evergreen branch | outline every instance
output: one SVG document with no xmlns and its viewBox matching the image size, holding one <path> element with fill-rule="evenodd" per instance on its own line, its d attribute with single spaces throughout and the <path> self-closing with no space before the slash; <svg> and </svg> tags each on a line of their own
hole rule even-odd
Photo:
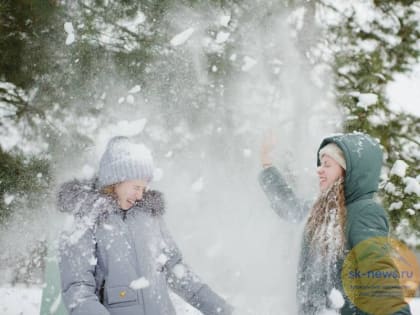
<svg viewBox="0 0 420 315">
<path fill-rule="evenodd" d="M 120 25 L 113 21 L 106 18 L 98 11 L 87 5 L 81 1 L 80 0 L 80 5 L 85 9 L 89 10 L 95 14 L 96 14 L 102 18 L 104 22 L 108 23 L 119 29 L 124 32 L 133 37 L 140 42 L 142 41 L 142 38 L 136 33 L 131 31 L 125 27 Z"/>
<path fill-rule="evenodd" d="M 420 142 L 404 134 L 400 134 L 402 135 L 399 135 L 399 137 L 404 138 L 420 146 Z"/>
<path fill-rule="evenodd" d="M 340 76 L 348 81 L 350 81 L 348 82 L 354 85 L 352 86 L 356 86 L 357 84 L 357 79 L 350 77 L 349 75 L 337 72 L 338 76 L 340 77 Z"/>
<path fill-rule="evenodd" d="M 9 98 L 7 98 L 3 96 L 1 96 L 0 99 L 0 101 L 5 102 L 5 103 L 13 105 L 16 108 L 21 108 L 23 104 L 20 101 L 11 99 Z"/>
<path fill-rule="evenodd" d="M 332 5 L 328 3 L 326 3 L 323 1 L 318 1 L 318 3 L 325 7 L 330 9 L 337 13 L 338 13 L 342 16 L 346 17 L 347 18 L 347 16 L 345 16 L 342 12 Z"/>
</svg>

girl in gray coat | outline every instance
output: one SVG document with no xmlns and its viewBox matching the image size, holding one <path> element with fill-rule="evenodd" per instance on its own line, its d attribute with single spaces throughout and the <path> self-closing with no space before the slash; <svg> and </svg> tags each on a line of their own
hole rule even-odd
<svg viewBox="0 0 420 315">
<path fill-rule="evenodd" d="M 175 315 L 175 311 L 168 293 L 168 286 L 186 301 L 206 315 L 226 315 L 232 313 L 232 308 L 197 277 L 183 261 L 179 250 L 168 232 L 162 217 L 164 210 L 164 202 L 160 192 L 147 190 L 148 183 L 152 180 L 153 170 L 153 162 L 151 154 L 145 146 L 131 143 L 126 137 L 117 137 L 110 140 L 100 162 L 97 181 L 85 182 L 74 181 L 63 185 L 59 193 L 59 206 L 62 211 L 72 211 L 75 216 L 75 228 L 65 234 L 60 243 L 60 259 L 59 263 L 64 304 L 72 315 Z"/>
</svg>

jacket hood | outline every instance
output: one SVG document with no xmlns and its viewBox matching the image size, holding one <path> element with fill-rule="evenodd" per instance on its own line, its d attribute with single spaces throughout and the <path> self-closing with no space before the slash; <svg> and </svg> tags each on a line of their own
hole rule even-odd
<svg viewBox="0 0 420 315">
<path fill-rule="evenodd" d="M 329 143 L 334 143 L 343 151 L 346 163 L 345 186 L 345 191 L 346 205 L 360 199 L 365 199 L 372 198 L 374 193 L 378 190 L 379 180 L 382 163 L 382 151 L 378 142 L 366 134 L 360 133 L 353 133 L 351 134 L 344 134 L 328 137 L 323 140 L 318 150 L 317 159 L 317 165 L 320 166 L 319 152 L 323 147 Z"/>
<path fill-rule="evenodd" d="M 74 180 L 64 183 L 59 189 L 57 197 L 57 206 L 59 211 L 71 213 L 77 217 L 96 216 L 103 214 L 110 213 L 119 209 L 116 200 L 110 196 L 107 195 L 100 192 L 96 189 L 96 181 L 95 179 L 84 181 Z M 155 190 L 148 190 L 143 194 L 143 198 L 139 201 L 131 208 L 127 210 L 145 211 L 150 213 L 153 215 L 161 215 L 164 213 L 165 205 L 163 194 Z"/>
</svg>

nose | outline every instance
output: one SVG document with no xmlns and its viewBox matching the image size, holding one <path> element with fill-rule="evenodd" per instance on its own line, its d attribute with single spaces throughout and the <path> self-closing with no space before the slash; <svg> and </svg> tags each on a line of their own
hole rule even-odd
<svg viewBox="0 0 420 315">
<path fill-rule="evenodd" d="M 320 175 L 322 174 L 323 170 L 322 166 L 319 166 L 317 169 L 317 174 Z"/>
</svg>

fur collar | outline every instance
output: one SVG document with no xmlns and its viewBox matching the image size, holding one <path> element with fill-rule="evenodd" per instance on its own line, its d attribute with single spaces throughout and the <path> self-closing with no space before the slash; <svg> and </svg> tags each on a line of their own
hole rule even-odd
<svg viewBox="0 0 420 315">
<path fill-rule="evenodd" d="M 120 210 L 115 199 L 98 191 L 95 187 L 95 180 L 80 181 L 78 180 L 74 180 L 65 183 L 59 188 L 58 195 L 57 206 L 60 211 L 71 213 L 77 217 L 94 216 L 96 217 L 107 213 L 111 213 Z M 126 211 L 144 211 L 149 213 L 152 215 L 163 215 L 165 211 L 165 204 L 162 192 L 154 190 L 148 190 L 143 194 L 143 198 L 135 204 L 132 208 Z"/>
</svg>

